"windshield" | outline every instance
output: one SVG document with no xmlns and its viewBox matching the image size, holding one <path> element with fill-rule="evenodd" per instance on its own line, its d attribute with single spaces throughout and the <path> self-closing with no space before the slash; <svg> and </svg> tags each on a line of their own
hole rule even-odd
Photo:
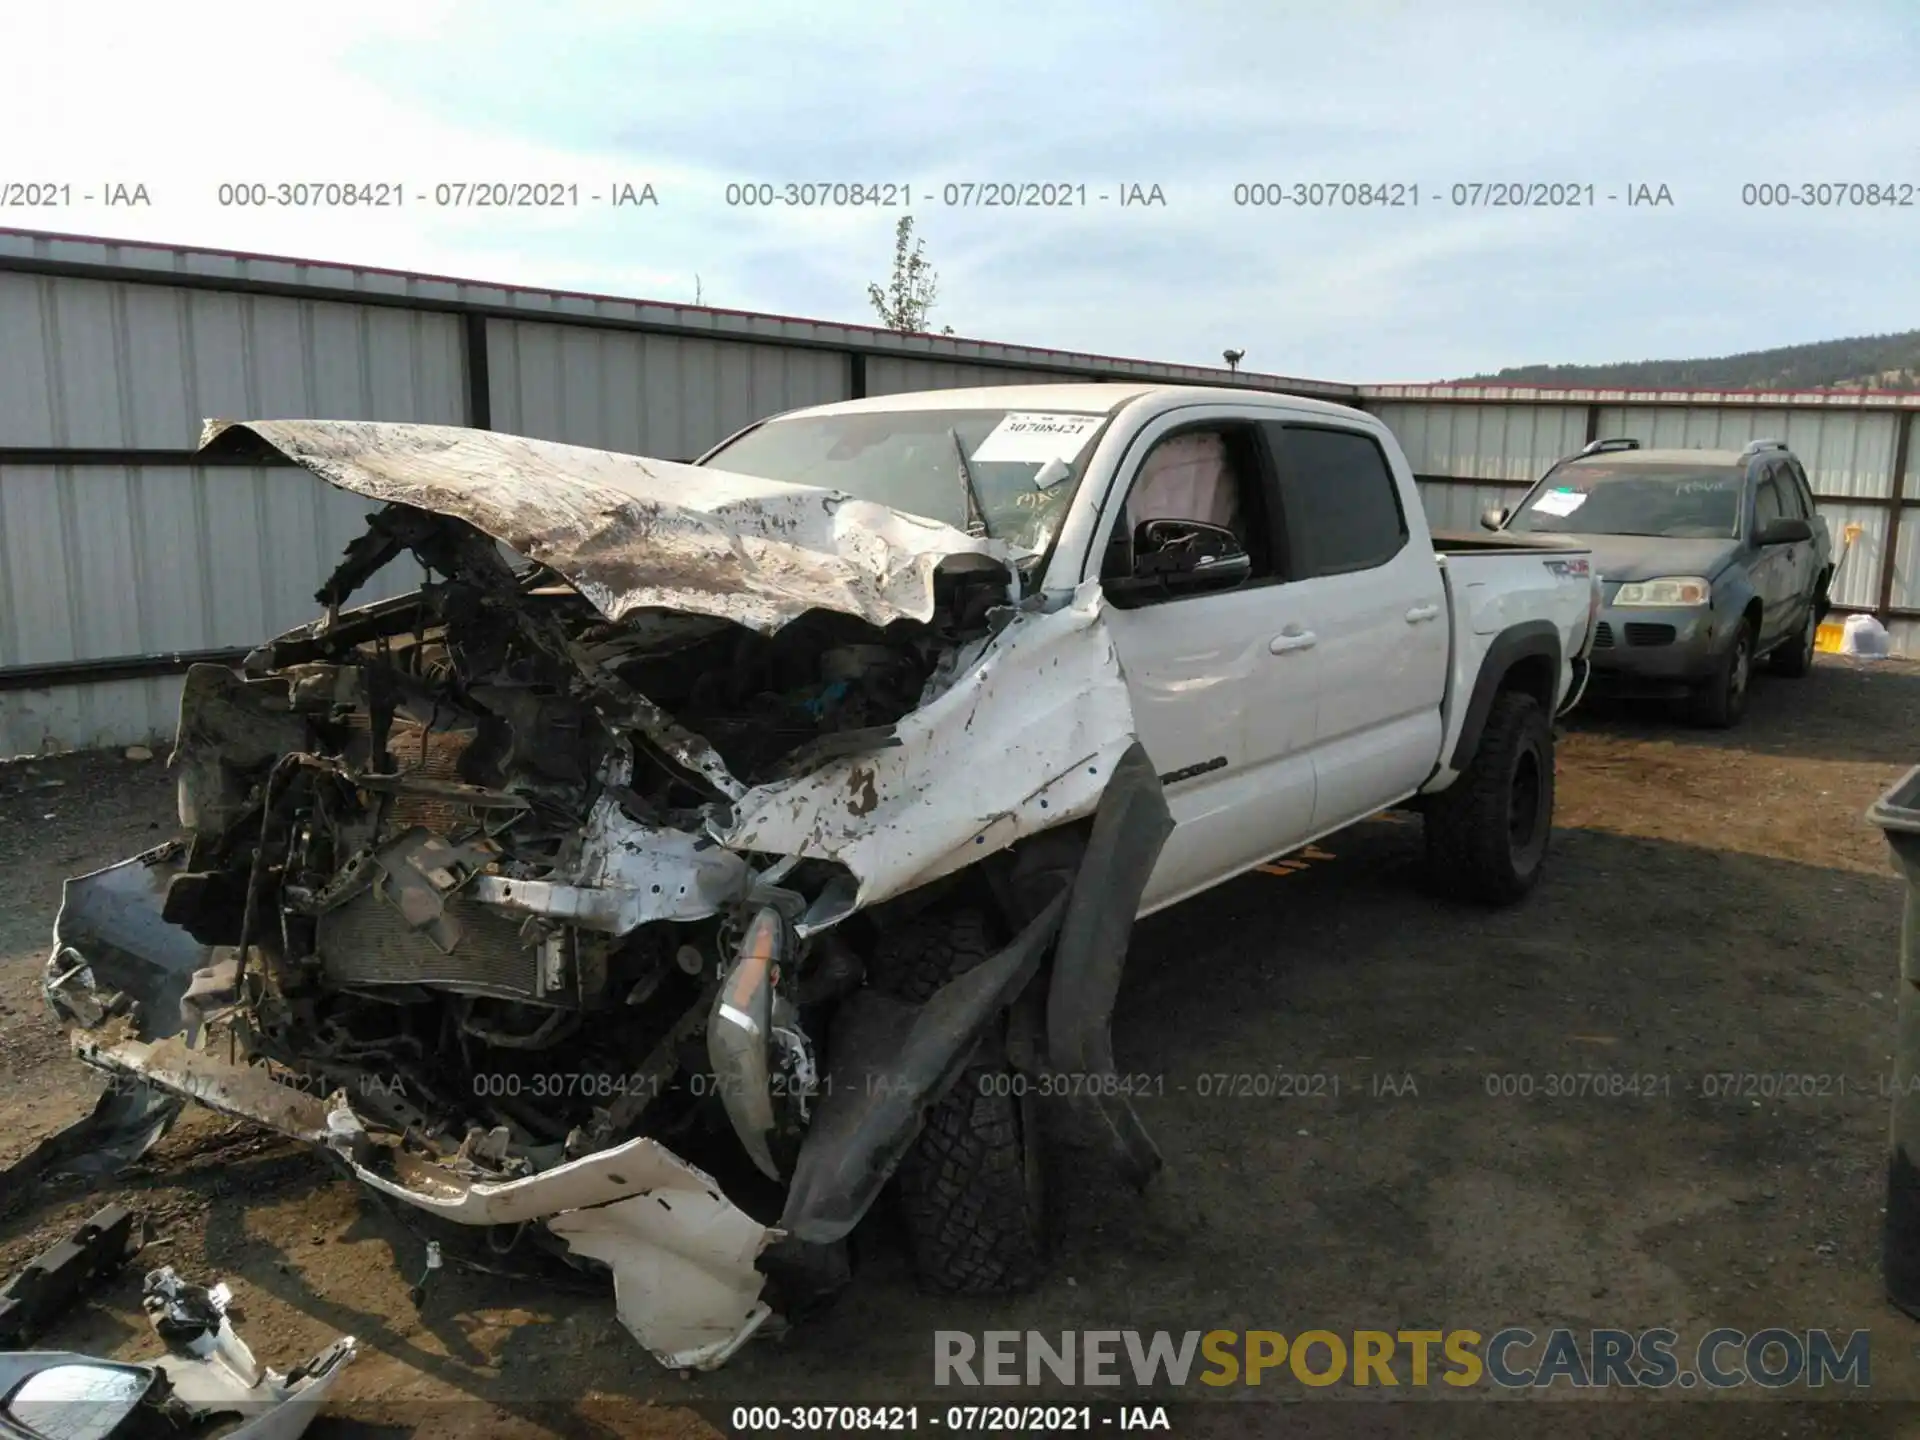
<svg viewBox="0 0 1920 1440">
<path fill-rule="evenodd" d="M 1640 465 L 1628 466 L 1577 465 L 1564 468 L 1522 505 L 1506 526 L 1511 531 L 1600 535 L 1634 535 L 1697 539 L 1735 538 L 1738 534 L 1744 471 L 1738 468 Z"/>
<path fill-rule="evenodd" d="M 1105 414 L 968 409 L 885 411 L 773 419 L 704 458 L 704 465 L 767 479 L 834 489 L 966 530 L 976 516 L 989 536 L 1036 552 L 1045 549 L 1070 499 Z"/>
</svg>

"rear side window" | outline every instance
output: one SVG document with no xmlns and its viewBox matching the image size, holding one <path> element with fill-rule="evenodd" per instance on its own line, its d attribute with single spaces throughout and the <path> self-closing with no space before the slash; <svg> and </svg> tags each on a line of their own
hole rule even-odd
<svg viewBox="0 0 1920 1440">
<path fill-rule="evenodd" d="M 1289 578 L 1302 579 L 1375 568 L 1392 559 L 1407 544 L 1409 533 L 1395 480 L 1383 451 L 1371 436 L 1354 431 L 1268 422 L 1264 426 L 1278 466 L 1283 530 L 1290 559 Z"/>
<path fill-rule="evenodd" d="M 1796 464 L 1787 461 L 1780 468 L 1780 491 L 1786 515 L 1791 518 L 1811 518 L 1813 514 L 1810 498 L 1802 473 Z"/>
<path fill-rule="evenodd" d="M 1775 476 L 1770 472 L 1757 488 L 1755 506 L 1757 528 L 1762 528 L 1783 517 L 1782 503 Z"/>
</svg>

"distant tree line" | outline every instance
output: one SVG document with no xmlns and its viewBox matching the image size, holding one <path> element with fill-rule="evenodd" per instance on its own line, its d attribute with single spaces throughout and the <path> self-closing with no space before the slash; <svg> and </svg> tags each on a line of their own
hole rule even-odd
<svg viewBox="0 0 1920 1440">
<path fill-rule="evenodd" d="M 1707 388 L 1800 390 L 1827 389 L 1920 390 L 1920 330 L 1780 347 L 1719 357 L 1683 360 L 1653 360 L 1594 365 L 1526 365 L 1465 378 L 1470 383 L 1504 383 L 1582 388 Z"/>
</svg>

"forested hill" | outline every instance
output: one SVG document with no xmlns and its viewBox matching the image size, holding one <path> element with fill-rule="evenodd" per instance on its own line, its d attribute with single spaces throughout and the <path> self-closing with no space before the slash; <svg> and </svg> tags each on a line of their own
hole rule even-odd
<svg viewBox="0 0 1920 1440">
<path fill-rule="evenodd" d="M 1505 368 L 1496 374 L 1467 377 L 1463 383 L 1506 383 L 1560 387 L 1632 388 L 1827 389 L 1920 390 L 1920 330 L 1819 342 L 1711 358 L 1680 360 L 1653 360 L 1595 365 L 1533 365 Z"/>
</svg>

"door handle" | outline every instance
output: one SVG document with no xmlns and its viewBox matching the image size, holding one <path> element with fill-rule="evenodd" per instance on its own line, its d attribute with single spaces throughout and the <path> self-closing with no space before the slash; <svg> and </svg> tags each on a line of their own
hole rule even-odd
<svg viewBox="0 0 1920 1440">
<path fill-rule="evenodd" d="M 1306 631 L 1293 627 L 1270 640 L 1269 651 L 1275 655 L 1312 648 L 1318 638 L 1311 632 Z"/>
<path fill-rule="evenodd" d="M 1407 611 L 1405 618 L 1408 623 L 1415 624 L 1434 619 L 1439 613 L 1439 606 L 1435 604 L 1425 604 L 1413 608 Z"/>
</svg>

